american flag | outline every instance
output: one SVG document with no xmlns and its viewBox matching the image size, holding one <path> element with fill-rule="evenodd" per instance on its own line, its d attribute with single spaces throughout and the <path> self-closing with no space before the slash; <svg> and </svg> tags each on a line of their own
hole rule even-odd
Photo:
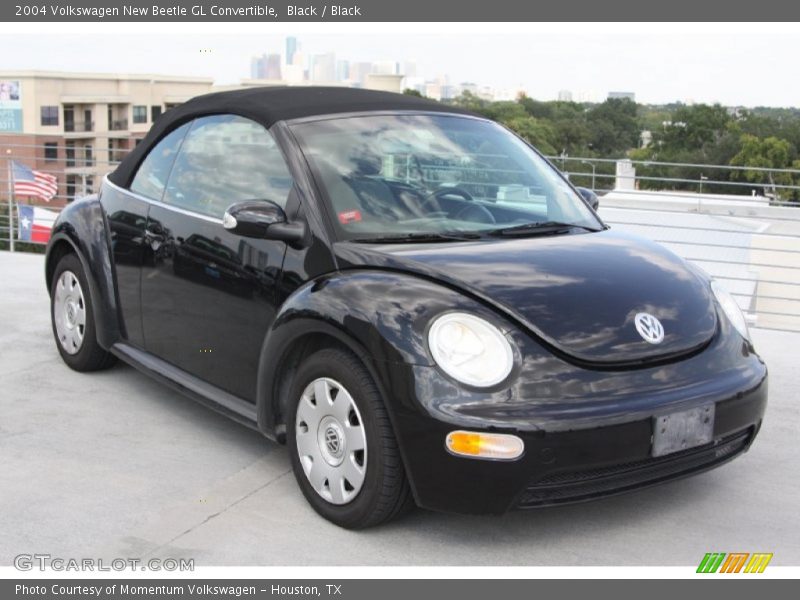
<svg viewBox="0 0 800 600">
<path fill-rule="evenodd" d="M 56 176 L 33 170 L 22 164 L 12 160 L 12 177 L 14 194 L 21 196 L 33 196 L 38 197 L 46 201 L 50 201 L 57 193 L 58 187 Z"/>
</svg>

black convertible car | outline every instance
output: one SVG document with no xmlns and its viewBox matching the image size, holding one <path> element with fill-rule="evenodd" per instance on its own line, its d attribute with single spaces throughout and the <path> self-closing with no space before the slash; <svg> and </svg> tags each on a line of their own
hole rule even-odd
<svg viewBox="0 0 800 600">
<path fill-rule="evenodd" d="M 378 524 L 413 506 L 469 513 L 491 513 L 592 499 L 674 479 L 720 465 L 748 449 L 760 427 L 767 400 L 767 369 L 752 346 L 743 316 L 732 297 L 700 271 L 655 243 L 607 228 L 593 209 L 597 197 L 575 188 L 533 148 L 500 125 L 446 105 L 403 95 L 338 88 L 256 88 L 201 96 L 165 113 L 145 138 L 104 181 L 100 194 L 69 205 L 59 216 L 47 251 L 46 270 L 56 346 L 67 365 L 82 372 L 108 367 L 118 358 L 289 447 L 298 484 L 310 504 L 327 519 L 351 529 Z"/>
</svg>

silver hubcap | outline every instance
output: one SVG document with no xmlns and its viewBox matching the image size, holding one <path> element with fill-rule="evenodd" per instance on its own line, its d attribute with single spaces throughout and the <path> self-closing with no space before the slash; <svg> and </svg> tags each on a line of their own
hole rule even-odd
<svg viewBox="0 0 800 600">
<path fill-rule="evenodd" d="M 58 340 L 64 350 L 70 354 L 76 354 L 80 349 L 84 339 L 86 320 L 86 307 L 83 293 L 77 276 L 69 270 L 63 272 L 56 283 L 53 307 L 54 318 Z"/>
<path fill-rule="evenodd" d="M 365 429 L 358 409 L 351 395 L 341 384 L 329 378 L 320 378 L 313 381 L 305 388 L 298 405 L 296 419 L 296 435 L 298 455 L 305 474 L 314 490 L 328 502 L 338 505 L 347 504 L 356 497 L 363 485 L 366 471 L 367 449 Z"/>
</svg>

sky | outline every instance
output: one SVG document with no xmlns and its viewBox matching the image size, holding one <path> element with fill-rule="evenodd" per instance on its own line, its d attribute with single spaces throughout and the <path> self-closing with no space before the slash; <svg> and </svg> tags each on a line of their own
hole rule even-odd
<svg viewBox="0 0 800 600">
<path fill-rule="evenodd" d="M 611 27 L 600 23 L 588 26 L 554 28 L 555 34 L 540 26 L 527 32 L 514 27 L 508 32 L 480 33 L 474 28 L 460 32 L 446 25 L 408 33 L 403 27 L 385 28 L 378 33 L 367 33 L 369 28 L 339 34 L 321 33 L 321 28 L 303 32 L 288 24 L 260 33 L 251 28 L 241 33 L 199 33 L 157 31 L 146 33 L 105 34 L 98 28 L 76 34 L 33 33 L 0 35 L 0 70 L 27 69 L 210 76 L 218 83 L 232 83 L 249 76 L 250 57 L 258 54 L 283 51 L 286 34 L 298 37 L 306 54 L 335 52 L 338 60 L 416 62 L 418 75 L 429 78 L 447 73 L 452 83 L 471 82 L 499 89 L 525 89 L 531 97 L 544 100 L 555 99 L 560 90 L 571 90 L 573 95 L 589 93 L 601 101 L 609 91 L 634 91 L 637 101 L 646 103 L 699 102 L 749 106 L 800 106 L 800 79 L 797 75 L 800 31 L 777 27 L 775 33 L 761 27 L 751 31 L 741 27 L 726 32 L 724 28 L 650 31 L 646 23 Z"/>
</svg>

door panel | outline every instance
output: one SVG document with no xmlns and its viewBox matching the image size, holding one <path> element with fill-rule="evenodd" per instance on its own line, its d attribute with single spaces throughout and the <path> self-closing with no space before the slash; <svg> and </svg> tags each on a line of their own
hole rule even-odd
<svg viewBox="0 0 800 600">
<path fill-rule="evenodd" d="M 221 219 L 228 205 L 244 201 L 270 200 L 285 207 L 292 185 L 292 177 L 274 140 L 267 130 L 252 121 L 231 115 L 217 115 L 199 118 L 189 124 L 170 171 L 161 201 L 151 205 L 145 239 L 156 260 L 143 268 L 142 283 L 143 326 L 146 350 L 188 372 L 245 400 L 255 401 L 257 372 L 261 346 L 278 306 L 277 289 L 286 247 L 284 242 L 247 238 L 230 233 L 222 227 Z"/>
<path fill-rule="evenodd" d="M 254 401 L 256 377 L 261 345 L 277 309 L 276 286 L 286 248 L 283 242 L 246 239 L 229 233 L 217 222 L 154 204 L 150 211 L 147 242 L 155 258 L 153 264 L 144 266 L 142 280 L 143 318 L 146 349 L 161 358 L 243 399 Z"/>
</svg>

